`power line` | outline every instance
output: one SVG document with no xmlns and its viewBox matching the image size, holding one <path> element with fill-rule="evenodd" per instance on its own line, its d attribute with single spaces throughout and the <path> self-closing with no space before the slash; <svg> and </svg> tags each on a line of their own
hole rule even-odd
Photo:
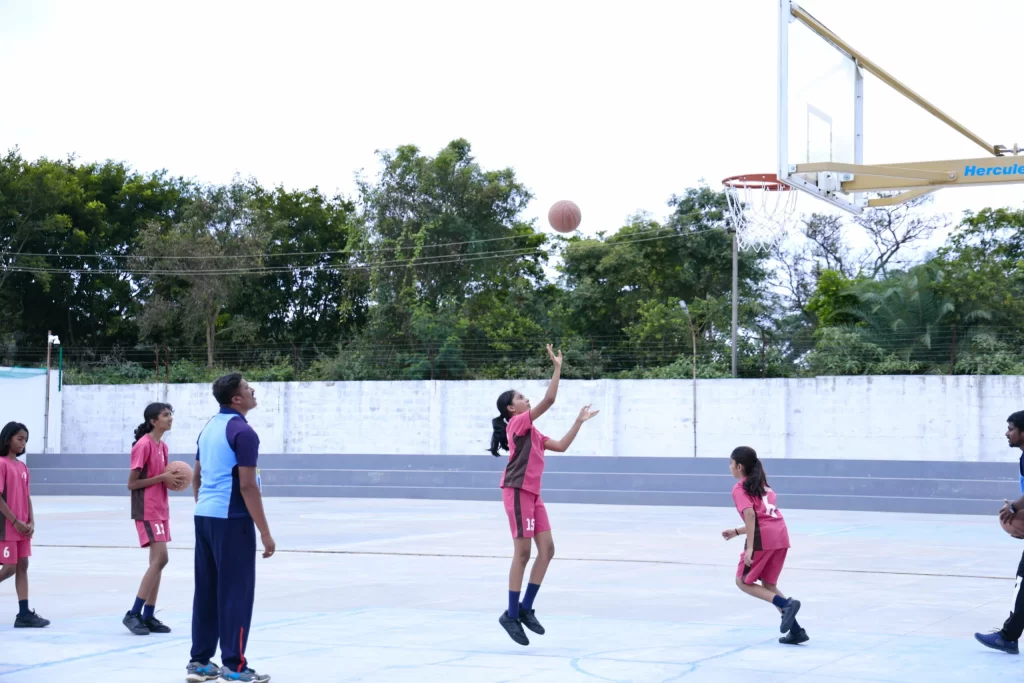
<svg viewBox="0 0 1024 683">
<path fill-rule="evenodd" d="M 22 252 L 13 254 L 0 252 L 0 256 L 10 255 L 17 256 L 72 258 L 87 259 L 126 259 L 149 260 L 202 260 L 225 259 L 244 259 L 253 257 L 244 255 L 198 255 L 176 256 L 151 256 L 131 254 L 106 253 L 86 254 L 66 254 L 56 253 Z M 395 245 L 387 247 L 396 251 L 401 251 L 421 249 L 436 249 L 503 241 L 541 237 L 548 237 L 543 233 L 534 232 L 530 234 L 523 234 L 456 242 L 440 243 L 421 245 Z M 322 256 L 351 254 L 353 250 L 348 248 L 340 250 L 302 251 L 262 254 L 269 257 L 298 256 Z"/>
<path fill-rule="evenodd" d="M 91 269 L 24 266 L 2 266 L 0 270 L 36 274 L 65 274 L 82 275 L 121 274 L 151 276 L 212 275 L 242 275 L 287 273 L 299 270 L 318 270 L 328 272 L 349 272 L 391 267 L 400 268 L 458 264 L 524 256 L 542 255 L 541 248 L 486 251 L 474 254 L 451 254 L 412 260 L 398 259 L 374 261 L 343 266 L 322 264 L 280 266 L 262 266 L 204 269 L 174 269 L 162 270 L 143 268 L 120 267 Z M 716 227 L 651 237 L 622 238 L 613 242 L 601 242 L 609 245 L 632 244 L 691 236 L 722 229 Z"/>
</svg>

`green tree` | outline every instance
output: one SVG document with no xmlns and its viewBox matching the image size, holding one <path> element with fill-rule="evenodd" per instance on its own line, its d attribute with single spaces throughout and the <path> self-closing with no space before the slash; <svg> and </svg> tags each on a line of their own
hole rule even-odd
<svg viewBox="0 0 1024 683">
<path fill-rule="evenodd" d="M 944 279 L 937 284 L 940 292 L 954 302 L 959 309 L 966 310 L 980 309 L 991 312 L 993 325 L 1001 329 L 1008 342 L 1019 345 L 1024 339 L 1024 211 L 1018 210 L 989 208 L 976 213 L 968 213 L 937 255 L 936 262 L 944 272 Z"/>
<path fill-rule="evenodd" d="M 701 320 L 699 345 L 723 344 L 728 340 L 731 323 L 731 236 L 725 229 L 726 200 L 724 194 L 703 186 L 673 197 L 668 204 L 674 211 L 664 225 L 644 215 L 636 216 L 613 236 L 590 238 L 575 237 L 567 240 L 560 269 L 562 285 L 572 292 L 566 302 L 567 325 L 578 335 L 598 342 L 602 347 L 637 360 L 655 361 L 638 354 L 638 340 L 659 345 L 660 360 L 667 360 L 667 340 L 673 336 L 681 339 L 675 353 L 689 349 L 689 332 L 668 332 L 680 329 L 680 322 L 670 310 L 682 299 L 692 307 L 702 301 L 706 316 Z M 742 251 L 739 258 L 739 296 L 741 304 L 741 326 L 746 334 L 756 322 L 752 316 L 763 307 L 750 305 L 754 302 L 767 302 L 767 255 L 756 251 Z M 663 340 L 649 336 L 659 326 Z"/>
<path fill-rule="evenodd" d="M 256 323 L 242 314 L 230 315 L 225 308 L 247 276 L 261 267 L 268 237 L 273 231 L 272 220 L 261 204 L 262 191 L 254 181 L 244 182 L 236 179 L 231 185 L 200 187 L 180 219 L 169 225 L 154 222 L 145 227 L 139 237 L 137 255 L 138 269 L 146 274 L 151 288 L 138 323 L 143 335 L 157 341 L 180 327 L 194 335 L 204 333 L 208 368 L 214 366 L 215 340 L 219 334 L 229 334 L 240 340 L 252 339 Z"/>
<path fill-rule="evenodd" d="M 406 367 L 431 368 L 431 354 L 440 354 L 438 327 L 424 322 L 427 316 L 438 315 L 446 328 L 468 330 L 461 311 L 472 306 L 475 297 L 501 297 L 500 290 L 523 278 L 535 285 L 542 283 L 546 239 L 521 218 L 531 195 L 510 169 L 491 171 L 482 169 L 472 156 L 470 145 L 464 140 L 455 140 L 433 157 L 423 155 L 415 146 L 379 153 L 383 168 L 374 182 L 362 181 L 359 188 L 362 203 L 360 257 L 370 273 L 370 305 L 364 333 L 378 345 L 399 344 Z M 454 372 L 462 365 L 451 357 L 453 340 L 445 336 L 446 353 L 452 364 L 445 372 Z M 423 365 L 412 362 L 411 354 L 423 357 Z"/>
<path fill-rule="evenodd" d="M 274 191 L 260 197 L 263 208 L 268 214 L 270 231 L 265 259 L 266 274 L 252 277 L 231 306 L 233 311 L 259 323 L 259 337 L 264 343 L 288 344 L 294 347 L 332 347 L 355 334 L 364 321 L 368 304 L 368 273 L 357 266 L 358 217 L 355 203 L 341 197 L 328 198 L 317 188 L 293 192 L 277 186 Z"/>
</svg>

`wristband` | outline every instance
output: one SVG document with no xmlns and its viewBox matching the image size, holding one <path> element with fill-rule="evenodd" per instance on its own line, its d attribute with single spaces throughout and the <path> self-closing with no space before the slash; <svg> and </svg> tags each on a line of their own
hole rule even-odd
<svg viewBox="0 0 1024 683">
<path fill-rule="evenodd" d="M 1016 514 L 1017 511 L 1013 503 L 1009 503 L 1009 510 L 1012 514 Z"/>
<path fill-rule="evenodd" d="M 734 531 L 737 537 L 740 535 L 740 531 L 739 533 L 738 529 L 734 529 Z"/>
</svg>

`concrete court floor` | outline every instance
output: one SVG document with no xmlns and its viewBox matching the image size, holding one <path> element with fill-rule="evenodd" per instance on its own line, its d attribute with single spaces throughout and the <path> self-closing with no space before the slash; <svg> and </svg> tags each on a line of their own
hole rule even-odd
<svg viewBox="0 0 1024 683">
<path fill-rule="evenodd" d="M 855 681 L 995 682 L 1024 680 L 1024 661 L 980 647 L 971 634 L 999 626 L 1011 607 L 1014 574 L 1023 544 L 1004 535 L 993 517 L 785 510 L 793 544 L 779 587 L 804 603 L 799 619 L 812 638 L 804 647 L 779 646 L 778 615 L 770 605 L 741 594 L 733 582 L 740 541 L 723 542 L 718 532 L 739 522 L 732 509 L 551 504 L 557 554 L 535 605 L 548 631 L 525 648 L 512 643 L 496 621 L 505 606 L 511 542 L 501 503 L 416 500 L 268 498 L 265 504 L 279 551 L 275 558 L 258 560 L 257 600 L 248 654 L 252 665 L 281 683 L 318 681 L 419 682 L 732 681 L 837 683 Z M 41 631 L 12 629 L 16 609 L 13 579 L 0 587 L 0 680 L 5 683 L 183 681 L 189 652 L 192 587 L 192 505 L 189 499 L 172 498 L 172 547 L 158 605 L 158 616 L 175 630 L 168 636 L 133 637 L 120 623 L 145 569 L 147 553 L 139 548 L 126 497 L 36 497 L 37 534 L 30 572 L 32 607 L 54 623 Z"/>
</svg>

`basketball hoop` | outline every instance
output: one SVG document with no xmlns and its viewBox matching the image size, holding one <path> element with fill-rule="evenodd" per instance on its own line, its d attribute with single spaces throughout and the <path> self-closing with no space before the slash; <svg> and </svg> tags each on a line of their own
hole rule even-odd
<svg viewBox="0 0 1024 683">
<path fill-rule="evenodd" d="M 729 208 L 739 247 L 745 249 L 767 250 L 781 242 L 786 234 L 788 223 L 795 210 L 797 192 L 792 191 L 791 186 L 779 180 L 775 174 L 749 174 L 730 177 L 723 180 Z"/>
</svg>

